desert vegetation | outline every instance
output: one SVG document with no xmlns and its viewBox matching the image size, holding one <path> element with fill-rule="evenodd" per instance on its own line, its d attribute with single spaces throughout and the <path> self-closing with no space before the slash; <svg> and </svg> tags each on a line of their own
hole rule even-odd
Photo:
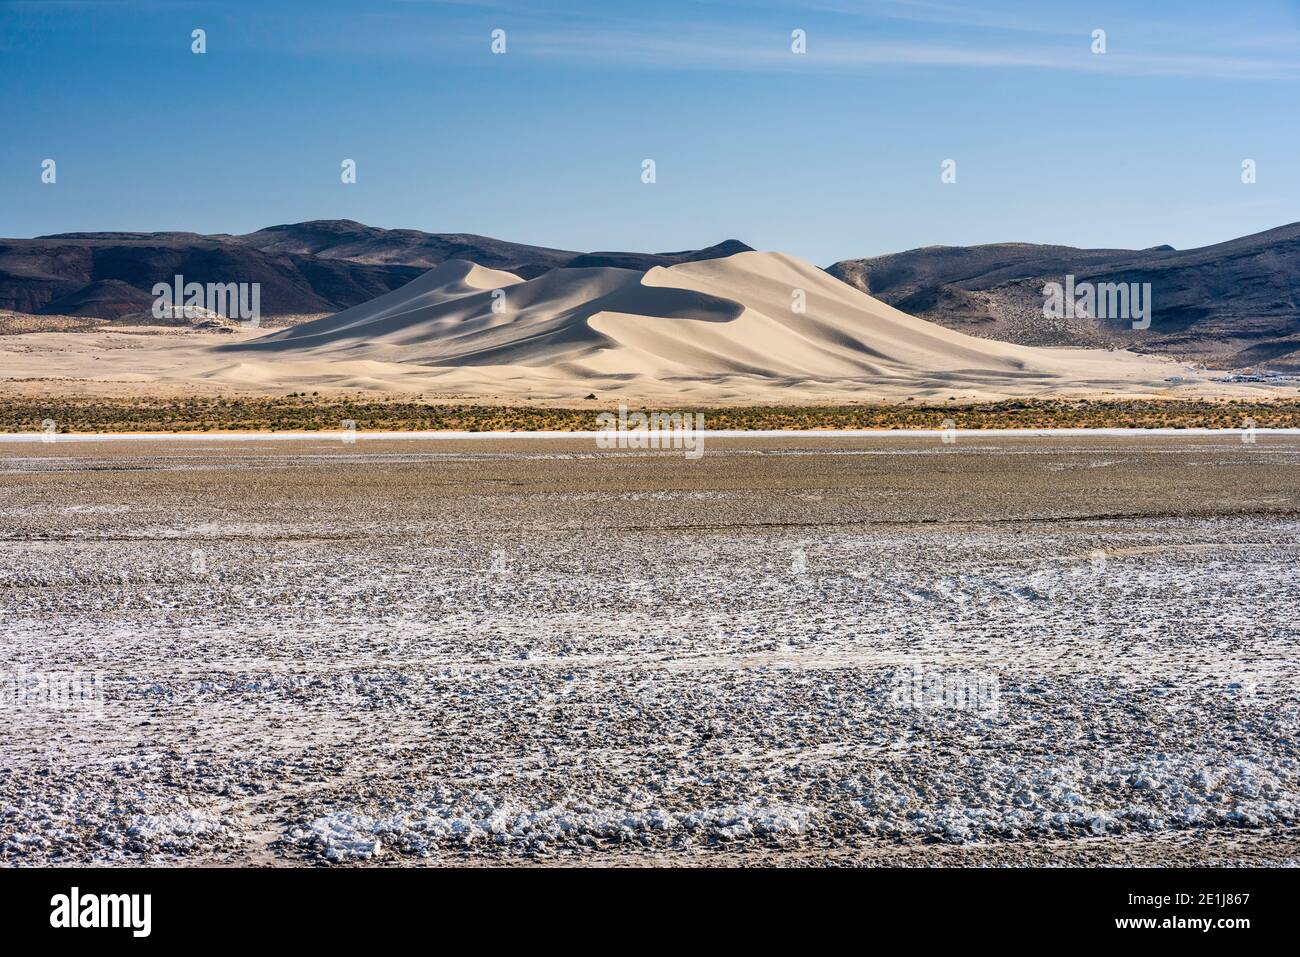
<svg viewBox="0 0 1300 957">
<path fill-rule="evenodd" d="M 475 404 L 445 404 L 410 399 L 342 398 L 300 393 L 277 397 L 102 398 L 44 397 L 0 397 L 0 432 L 41 432 L 45 420 L 54 420 L 60 433 L 284 431 L 341 429 L 344 420 L 352 420 L 361 431 L 597 431 L 597 413 L 612 410 L 608 401 L 592 401 L 585 407 L 554 408 Z M 1300 400 L 1257 402 L 1233 400 L 1012 400 L 966 404 L 928 402 L 821 406 L 755 406 L 700 409 L 640 407 L 645 413 L 703 411 L 707 428 L 757 430 L 854 429 L 938 429 L 950 418 L 961 429 L 1018 428 L 1241 428 L 1252 423 L 1259 428 L 1300 427 Z"/>
</svg>

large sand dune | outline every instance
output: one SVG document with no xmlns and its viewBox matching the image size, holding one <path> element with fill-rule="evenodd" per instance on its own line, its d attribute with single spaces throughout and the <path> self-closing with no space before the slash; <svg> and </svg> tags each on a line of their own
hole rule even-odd
<svg viewBox="0 0 1300 957">
<path fill-rule="evenodd" d="M 393 367 L 405 379 L 418 369 L 452 390 L 569 390 L 623 386 L 650 393 L 673 391 L 773 397 L 774 390 L 925 395 L 940 391 L 981 395 L 1097 390 L 1158 391 L 1177 367 L 1127 353 L 1023 347 L 970 337 L 906 315 L 794 258 L 776 253 L 744 252 L 729 257 L 640 271 L 612 268 L 557 269 L 530 281 L 463 262 L 447 262 L 400 290 L 327 318 L 220 349 L 233 362 L 211 374 L 228 378 L 274 363 L 323 362 L 382 378 L 381 367 Z"/>
<path fill-rule="evenodd" d="M 15 377 L 15 366 L 39 356 L 44 376 L 157 388 L 169 383 L 186 389 L 276 391 L 304 388 L 366 390 L 445 396 L 570 401 L 594 391 L 602 398 L 710 403 L 799 402 L 1082 395 L 1150 396 L 1170 393 L 1170 378 L 1188 373 L 1174 362 L 1117 351 L 1035 348 L 976 338 L 909 316 L 791 256 L 750 251 L 722 258 L 640 270 L 606 267 L 556 269 L 530 280 L 463 261 L 446 261 L 400 289 L 334 315 L 270 334 L 141 341 L 102 333 L 91 347 L 65 336 L 26 336 L 20 351 L 0 342 L 0 375 Z M 1203 382 L 1203 391 L 1222 393 L 1224 387 Z"/>
</svg>

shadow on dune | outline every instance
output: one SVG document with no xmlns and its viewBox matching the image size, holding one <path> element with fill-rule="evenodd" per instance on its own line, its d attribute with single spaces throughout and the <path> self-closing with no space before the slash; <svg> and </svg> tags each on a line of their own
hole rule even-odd
<svg viewBox="0 0 1300 957">
<path fill-rule="evenodd" d="M 249 341 L 218 346 L 218 352 L 248 354 L 271 353 L 356 354 L 362 351 L 380 360 L 463 365 L 500 364 L 535 364 L 549 361 L 562 352 L 570 360 L 588 350 L 615 345 L 586 321 L 602 311 L 660 318 L 724 323 L 739 318 L 745 306 L 733 300 L 683 288 L 642 285 L 640 271 L 612 268 L 556 269 L 538 278 L 492 289 L 450 288 L 464 279 L 463 274 L 432 276 L 439 269 L 372 303 Z M 505 305 L 499 312 L 492 309 L 498 299 Z"/>
</svg>

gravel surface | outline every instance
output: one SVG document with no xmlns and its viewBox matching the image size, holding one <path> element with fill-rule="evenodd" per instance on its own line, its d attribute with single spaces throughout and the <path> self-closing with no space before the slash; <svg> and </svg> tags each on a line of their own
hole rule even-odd
<svg viewBox="0 0 1300 957">
<path fill-rule="evenodd" d="M 1297 742 L 1300 439 L 1292 436 L 983 438 L 966 433 L 949 445 L 936 438 L 713 440 L 695 462 L 676 451 L 597 451 L 594 440 L 14 443 L 0 447 L 0 855 L 4 864 L 109 863 L 417 864 L 421 863 L 1294 864 L 1300 861 L 1300 746 Z"/>
</svg>

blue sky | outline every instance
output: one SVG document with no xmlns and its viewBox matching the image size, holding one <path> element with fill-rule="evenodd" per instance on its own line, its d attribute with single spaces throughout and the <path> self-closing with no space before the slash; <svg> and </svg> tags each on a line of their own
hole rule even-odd
<svg viewBox="0 0 1300 957">
<path fill-rule="evenodd" d="M 561 248 L 667 250 L 698 247 L 732 237 L 819 263 L 928 245 L 1017 241 L 1124 247 L 1205 245 L 1300 219 L 1300 0 L 1085 3 L 934 0 L 645 2 L 195 2 L 0 0 L 0 236 L 26 236 L 74 230 L 177 230 L 237 232 L 306 219 L 349 218 L 380 226 L 473 233 Z M 57 160 L 57 183 L 41 184 L 41 161 Z M 508 52 L 491 54 L 490 33 L 504 28 Z M 1257 183 L 1241 183 L 1242 160 L 1257 161 Z M 207 53 L 190 52 L 195 27 L 207 31 Z M 806 30 L 807 54 L 790 52 L 794 29 Z M 357 162 L 357 183 L 341 183 L 340 163 Z M 657 183 L 640 182 L 645 158 L 657 162 Z M 1092 30 L 1106 30 L 1106 53 L 1092 54 Z M 956 159 L 956 183 L 941 183 L 943 160 Z"/>
</svg>

